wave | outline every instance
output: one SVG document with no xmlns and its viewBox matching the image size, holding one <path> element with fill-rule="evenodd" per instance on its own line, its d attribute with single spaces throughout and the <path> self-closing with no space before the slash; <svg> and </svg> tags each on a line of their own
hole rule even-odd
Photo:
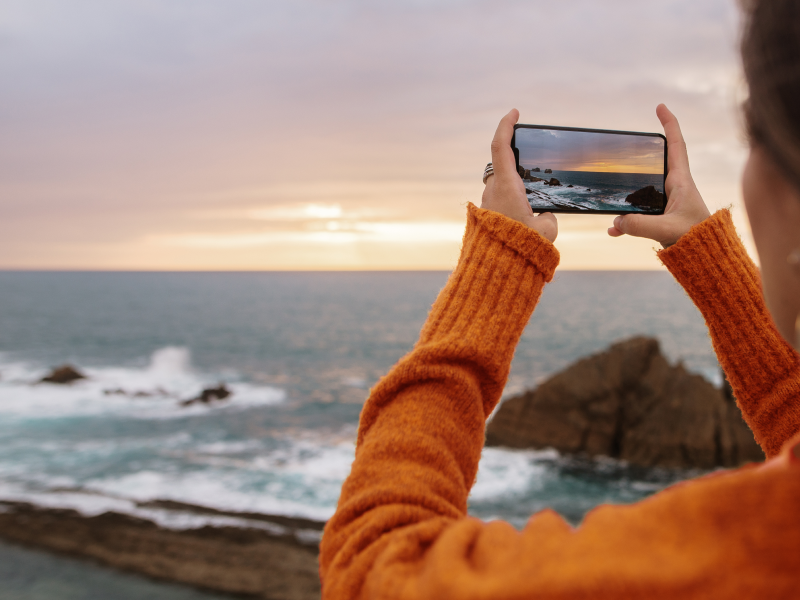
<svg viewBox="0 0 800 600">
<path fill-rule="evenodd" d="M 282 403 L 286 397 L 285 391 L 274 387 L 253 384 L 245 381 L 231 381 L 235 376 L 220 377 L 192 369 L 189 349 L 181 347 L 164 347 L 153 352 L 145 368 L 77 366 L 88 378 L 68 385 L 37 383 L 48 371 L 44 366 L 18 361 L 0 361 L 0 417 L 21 419 L 58 419 L 70 416 L 87 416 L 112 415 L 142 419 L 172 419 L 223 411 L 234 411 Z M 190 406 L 180 406 L 181 401 L 198 395 L 205 387 L 216 385 L 223 379 L 233 394 L 225 402 L 195 403 Z"/>
<path fill-rule="evenodd" d="M 201 520 L 194 514 L 183 517 L 175 512 L 153 512 L 152 504 L 169 501 L 234 513 L 290 516 L 325 521 L 334 514 L 342 484 L 349 473 L 356 452 L 353 440 L 319 439 L 292 439 L 283 449 L 267 451 L 257 440 L 195 444 L 190 467 L 177 471 L 173 468 L 154 469 L 91 478 L 80 483 L 66 478 L 22 482 L 19 477 L 0 477 L 0 500 L 27 502 L 51 508 L 69 508 L 87 516 L 113 511 L 149 519 L 165 527 L 189 529 L 207 524 L 223 525 L 221 521 Z M 657 470 L 632 470 L 623 462 L 610 459 L 576 459 L 551 450 L 516 450 L 500 448 L 484 448 L 477 479 L 469 497 L 470 513 L 486 520 L 501 517 L 522 528 L 530 515 L 544 508 L 553 508 L 576 524 L 585 512 L 601 502 L 622 503 L 640 499 L 687 475 Z M 591 483 L 580 483 L 590 474 Z M 239 456 L 242 451 L 250 453 L 248 457 Z"/>
<path fill-rule="evenodd" d="M 184 528 L 223 523 L 210 517 L 164 512 L 144 504 L 165 500 L 238 513 L 253 513 L 325 520 L 332 515 L 355 456 L 355 425 L 327 429 L 268 427 L 273 419 L 271 411 L 240 417 L 236 411 L 284 403 L 284 390 L 240 381 L 227 381 L 234 396 L 219 405 L 180 406 L 180 399 L 196 396 L 200 390 L 219 381 L 215 375 L 193 369 L 188 349 L 170 346 L 155 351 L 143 368 L 77 366 L 90 377 L 68 386 L 35 383 L 48 371 L 40 365 L 0 359 L 0 500 L 22 501 L 53 508 L 70 508 L 88 516 L 111 511 L 147 518 L 165 527 Z M 514 450 L 485 447 L 469 502 L 470 512 L 481 518 L 502 517 L 521 527 L 532 512 L 551 506 L 575 522 L 599 501 L 624 502 L 640 499 L 672 480 L 626 472 L 624 465 L 614 463 L 610 477 L 597 479 L 604 463 L 594 462 L 583 474 L 573 478 L 574 460 L 551 450 Z M 366 382 L 354 379 L 346 383 L 361 388 Z M 89 427 L 75 418 L 92 417 Z M 288 402 L 280 411 L 294 410 Z M 184 416 L 205 417 L 179 421 Z M 127 395 L 105 392 L 119 389 Z M 146 420 L 161 421 L 157 424 L 141 423 Z"/>
</svg>

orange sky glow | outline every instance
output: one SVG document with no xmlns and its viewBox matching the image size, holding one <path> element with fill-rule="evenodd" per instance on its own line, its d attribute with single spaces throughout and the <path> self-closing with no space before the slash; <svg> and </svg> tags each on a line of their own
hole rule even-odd
<svg viewBox="0 0 800 600">
<path fill-rule="evenodd" d="M 681 119 L 696 182 L 712 210 L 731 205 L 741 234 L 749 239 L 739 194 L 739 179 L 745 155 L 736 107 L 740 92 L 736 42 L 738 19 L 734 0 L 668 0 L 658 3 L 583 0 L 567 3 L 477 1 L 457 6 L 444 0 L 421 3 L 392 1 L 371 6 L 356 2 L 225 3 L 203 0 L 193 3 L 84 2 L 80 11 L 67 4 L 33 0 L 8 6 L 0 23 L 0 77 L 4 82 L 0 128 L 0 269 L 203 270 L 316 270 L 451 269 L 457 260 L 469 201 L 480 205 L 483 172 L 497 120 L 513 106 L 521 111 L 521 122 L 638 131 L 660 132 L 654 107 L 665 101 Z M 661 269 L 650 241 L 606 236 L 612 216 L 559 216 L 558 246 L 564 269 Z M 587 156 L 567 170 L 658 172 L 639 160 Z M 553 23 L 570 23 L 570 35 L 540 24 L 544 5 Z M 535 57 L 538 65 L 559 65 L 545 77 L 517 57 Z M 537 35 L 508 36 L 509 25 Z M 607 36 L 609 29 L 627 31 L 627 36 Z"/>
</svg>

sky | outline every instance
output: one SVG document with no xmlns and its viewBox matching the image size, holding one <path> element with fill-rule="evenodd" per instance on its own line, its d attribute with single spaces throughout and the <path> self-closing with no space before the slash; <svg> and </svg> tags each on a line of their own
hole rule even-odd
<svg viewBox="0 0 800 600">
<path fill-rule="evenodd" d="M 518 128 L 515 133 L 515 145 L 519 151 L 519 162 L 526 168 L 552 169 L 566 171 L 654 174 L 664 175 L 664 150 L 665 144 L 663 138 L 653 136 L 627 135 L 593 132 L 530 128 Z"/>
<path fill-rule="evenodd" d="M 491 0 L 295 0 L 283 2 L 260 0 L 83 1 L 0 0 L 0 269 L 196 270 L 451 269 L 457 260 L 468 202 L 480 204 L 483 168 L 490 159 L 489 145 L 499 118 L 514 106 L 525 123 L 659 132 L 655 106 L 665 101 L 682 122 L 695 180 L 712 210 L 730 205 L 745 242 L 750 243 L 738 186 L 746 150 L 737 108 L 743 93 L 736 47 L 739 23 L 734 0 Z M 651 241 L 606 236 L 609 216 L 559 216 L 561 265 L 565 269 L 660 269 Z"/>
</svg>

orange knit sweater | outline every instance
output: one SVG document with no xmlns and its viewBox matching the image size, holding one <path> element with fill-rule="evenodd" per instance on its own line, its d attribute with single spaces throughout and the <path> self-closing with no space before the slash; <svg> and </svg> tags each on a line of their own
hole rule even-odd
<svg viewBox="0 0 800 600">
<path fill-rule="evenodd" d="M 324 599 L 387 598 L 407 599 L 638 598 L 800 598 L 800 462 L 793 451 L 800 428 L 800 366 L 797 355 L 778 335 L 763 304 L 758 273 L 737 237 L 727 210 L 716 213 L 658 255 L 704 314 L 717 353 L 744 414 L 769 459 L 766 464 L 717 473 L 673 486 L 634 505 L 596 507 L 576 529 L 550 510 L 535 514 L 521 533 L 503 521 L 485 523 L 467 516 L 467 496 L 474 482 L 483 445 L 485 421 L 500 398 L 516 344 L 560 258 L 554 247 L 532 230 L 502 215 L 470 206 L 460 261 L 433 307 L 416 346 L 375 386 L 361 414 L 355 462 L 343 488 L 336 513 L 327 525 L 321 546 L 320 565 Z"/>
</svg>

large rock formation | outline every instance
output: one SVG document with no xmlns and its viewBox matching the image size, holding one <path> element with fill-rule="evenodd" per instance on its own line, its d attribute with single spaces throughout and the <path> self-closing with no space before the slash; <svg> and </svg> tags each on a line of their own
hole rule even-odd
<svg viewBox="0 0 800 600">
<path fill-rule="evenodd" d="M 548 168 L 546 169 L 545 169 L 544 173 L 547 174 L 552 174 L 552 169 Z"/>
<path fill-rule="evenodd" d="M 626 202 L 640 208 L 662 209 L 666 206 L 666 200 L 665 195 L 657 190 L 654 186 L 647 186 L 634 192 L 626 197 Z"/>
<path fill-rule="evenodd" d="M 583 359 L 545 381 L 536 389 L 506 400 L 488 424 L 486 435 L 487 445 L 521 448 L 554 448 L 562 452 L 609 456 L 643 466 L 706 468 L 734 466 L 750 461 L 761 461 L 764 457 L 734 402 L 701 376 L 687 372 L 682 365 L 671 366 L 661 352 L 657 339 L 638 337 L 614 344 L 606 351 Z"/>
</svg>

